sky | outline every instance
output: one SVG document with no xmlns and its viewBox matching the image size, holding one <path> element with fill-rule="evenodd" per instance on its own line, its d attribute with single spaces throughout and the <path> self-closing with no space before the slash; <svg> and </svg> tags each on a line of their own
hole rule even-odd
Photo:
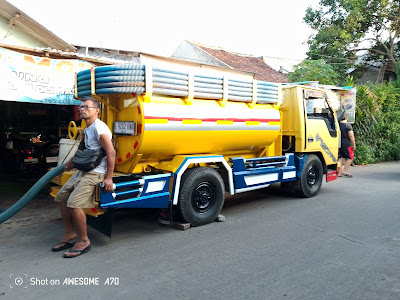
<svg viewBox="0 0 400 300">
<path fill-rule="evenodd" d="M 276 1 L 248 0 L 141 0 L 114 0 L 110 1 L 76 0 L 59 1 L 49 0 L 7 0 L 26 14 L 67 42 L 76 45 L 108 48 L 143 52 L 170 57 L 182 41 L 187 40 L 211 46 L 219 47 L 237 53 L 281 58 L 300 62 L 305 56 L 307 49 L 306 41 L 312 30 L 302 21 L 308 6 L 317 6 L 320 0 L 280 0 Z"/>
</svg>

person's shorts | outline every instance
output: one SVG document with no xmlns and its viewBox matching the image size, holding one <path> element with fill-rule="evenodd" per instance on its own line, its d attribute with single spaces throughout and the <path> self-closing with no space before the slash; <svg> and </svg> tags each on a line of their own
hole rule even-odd
<svg viewBox="0 0 400 300">
<path fill-rule="evenodd" d="M 349 152 L 349 147 L 341 147 L 339 153 L 339 157 L 341 158 L 348 159 L 352 159 Z"/>
<path fill-rule="evenodd" d="M 104 180 L 105 174 L 94 172 L 89 172 L 77 171 L 61 188 L 57 194 L 55 200 L 57 202 L 67 202 L 67 207 L 74 208 L 94 208 L 95 192 L 95 188 Z"/>
</svg>

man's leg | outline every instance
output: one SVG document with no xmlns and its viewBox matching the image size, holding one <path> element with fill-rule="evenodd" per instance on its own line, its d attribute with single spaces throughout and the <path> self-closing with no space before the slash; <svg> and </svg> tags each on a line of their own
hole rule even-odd
<svg viewBox="0 0 400 300">
<path fill-rule="evenodd" d="M 64 235 L 62 241 L 69 241 L 76 238 L 78 236 L 77 235 L 74 230 L 73 226 L 72 215 L 72 209 L 68 208 L 65 202 L 61 202 L 63 203 L 60 203 L 60 210 L 64 225 Z"/>
<path fill-rule="evenodd" d="M 60 210 L 61 216 L 63 220 L 64 226 L 64 233 L 60 243 L 51 250 L 56 251 L 64 249 L 68 245 L 67 243 L 75 239 L 77 235 L 74 230 L 73 226 L 72 215 L 72 209 L 68 208 L 66 204 L 69 197 L 74 188 L 75 182 L 78 178 L 78 174 L 76 172 L 60 190 L 57 194 L 55 201 L 59 203 Z"/>
<path fill-rule="evenodd" d="M 79 183 L 70 196 L 67 203 L 68 208 L 71 209 L 73 221 L 78 234 L 78 240 L 74 246 L 69 250 L 71 251 L 65 253 L 63 257 L 74 257 L 82 254 L 78 251 L 86 250 L 86 253 L 89 249 L 85 249 L 90 246 L 90 241 L 88 237 L 87 232 L 86 215 L 83 208 L 89 208 L 94 207 L 94 195 L 95 187 L 101 183 L 104 178 L 104 174 L 94 172 L 84 173 Z"/>
<path fill-rule="evenodd" d="M 62 250 L 66 245 L 77 237 L 77 235 L 74 230 L 73 227 L 72 218 L 72 214 L 71 209 L 69 209 L 66 205 L 66 203 L 62 202 L 63 203 L 59 203 L 61 215 L 63 220 L 64 226 L 64 234 L 61 240 L 62 241 L 51 250 L 55 251 Z"/>
<path fill-rule="evenodd" d="M 69 250 L 82 250 L 89 246 L 90 245 L 90 241 L 88 237 L 87 232 L 86 215 L 83 209 L 79 208 L 72 208 L 72 214 L 74 221 L 78 234 L 78 240 L 74 246 L 74 247 Z M 66 255 L 71 256 L 75 256 L 80 254 L 78 253 L 73 253 L 67 252 Z"/>
<path fill-rule="evenodd" d="M 351 166 L 352 160 L 353 159 L 346 159 L 345 164 L 345 168 L 344 166 L 343 172 L 348 174 L 349 167 Z"/>
<path fill-rule="evenodd" d="M 344 158 L 340 158 L 340 168 L 338 176 L 342 176 L 343 171 L 345 163 L 345 159 Z"/>
</svg>

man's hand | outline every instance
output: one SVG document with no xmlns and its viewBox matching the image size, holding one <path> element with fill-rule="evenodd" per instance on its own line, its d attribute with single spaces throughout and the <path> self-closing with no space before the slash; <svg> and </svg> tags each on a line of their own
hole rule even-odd
<svg viewBox="0 0 400 300">
<path fill-rule="evenodd" d="M 107 193 L 111 191 L 112 191 L 113 187 L 113 182 L 112 178 L 105 178 L 101 186 L 104 187 L 104 191 Z"/>
<path fill-rule="evenodd" d="M 104 181 L 103 180 L 102 186 L 104 189 L 106 193 L 112 191 L 113 184 L 113 180 L 112 179 L 114 170 L 115 162 L 115 151 L 112 143 L 110 137 L 106 134 L 101 134 L 100 137 L 100 142 L 107 155 L 107 170 Z"/>
<path fill-rule="evenodd" d="M 64 170 L 67 171 L 71 170 L 73 167 L 73 158 L 70 158 L 65 164 Z"/>
</svg>

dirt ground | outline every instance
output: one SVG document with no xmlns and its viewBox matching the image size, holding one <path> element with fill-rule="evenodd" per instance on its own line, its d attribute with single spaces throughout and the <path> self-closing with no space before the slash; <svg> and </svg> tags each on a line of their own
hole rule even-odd
<svg viewBox="0 0 400 300">
<path fill-rule="evenodd" d="M 12 228 L 30 225 L 51 220 L 61 219 L 57 203 L 56 204 L 49 194 L 50 190 L 50 184 L 43 189 L 42 189 L 34 199 L 25 207 L 1 225 L 2 228 Z M 16 203 L 40 178 L 20 178 L 3 173 L 0 173 L 0 209 L 2 210 L 7 209 Z"/>
</svg>

